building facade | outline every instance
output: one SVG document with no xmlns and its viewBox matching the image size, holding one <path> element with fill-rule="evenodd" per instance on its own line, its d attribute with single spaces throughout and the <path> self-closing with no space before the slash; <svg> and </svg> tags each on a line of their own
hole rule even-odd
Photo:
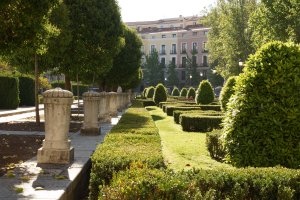
<svg viewBox="0 0 300 200">
<path fill-rule="evenodd" d="M 136 29 L 143 42 L 142 51 L 144 55 L 141 62 L 145 62 L 145 57 L 155 50 L 158 52 L 160 61 L 162 63 L 166 66 L 171 62 L 175 63 L 178 76 L 180 83 L 177 85 L 181 87 L 187 83 L 190 78 L 190 75 L 186 67 L 188 58 L 197 64 L 197 71 L 202 79 L 206 79 L 209 68 L 208 61 L 207 36 L 209 29 L 201 24 L 199 24 L 200 17 L 195 16 L 189 17 L 184 17 L 180 16 L 176 18 L 165 19 L 156 21 L 140 22 L 130 22 L 126 24 L 130 27 Z M 165 74 L 166 76 L 167 67 L 165 69 Z"/>
</svg>

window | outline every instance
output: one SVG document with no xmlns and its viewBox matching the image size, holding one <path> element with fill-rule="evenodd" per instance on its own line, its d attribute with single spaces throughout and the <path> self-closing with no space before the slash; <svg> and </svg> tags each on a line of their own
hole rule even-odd
<svg viewBox="0 0 300 200">
<path fill-rule="evenodd" d="M 182 68 L 186 67 L 187 59 L 186 57 L 182 57 Z"/>
<path fill-rule="evenodd" d="M 170 53 L 172 54 L 176 54 L 176 44 L 172 44 L 172 48 Z"/>
<path fill-rule="evenodd" d="M 197 57 L 196 56 L 192 56 L 192 64 L 196 65 L 197 63 Z"/>
<path fill-rule="evenodd" d="M 153 34 L 152 39 L 155 39 L 155 36 Z"/>
<path fill-rule="evenodd" d="M 192 34 L 193 36 L 197 36 L 197 32 L 193 32 Z"/>
<path fill-rule="evenodd" d="M 181 80 L 185 80 L 186 79 L 186 75 L 185 71 L 182 71 L 181 74 Z"/>
<path fill-rule="evenodd" d="M 206 80 L 207 75 L 207 71 L 205 70 L 203 70 L 203 76 Z"/>
<path fill-rule="evenodd" d="M 166 52 L 166 45 L 162 45 L 161 48 L 161 55 L 165 55 L 166 54 L 165 50 Z"/>
<path fill-rule="evenodd" d="M 208 35 L 208 31 L 204 31 L 203 33 L 206 37 Z"/>
<path fill-rule="evenodd" d="M 161 61 L 160 63 L 164 65 L 165 65 L 165 58 L 163 57 L 162 56 Z"/>
<path fill-rule="evenodd" d="M 207 46 L 207 42 L 203 42 L 203 52 L 208 52 Z"/>
<path fill-rule="evenodd" d="M 172 34 L 172 37 L 175 38 L 176 38 L 176 34 Z"/>
<path fill-rule="evenodd" d="M 193 42 L 192 45 L 192 50 L 197 50 L 197 42 Z"/>
<path fill-rule="evenodd" d="M 166 38 L 166 35 L 162 35 L 162 38 Z"/>
<path fill-rule="evenodd" d="M 151 51 L 152 54 L 155 50 L 155 45 L 151 45 L 150 49 Z"/>
<path fill-rule="evenodd" d="M 172 57 L 172 61 L 171 59 L 172 64 L 174 64 L 175 66 L 176 62 L 176 57 Z"/>
<path fill-rule="evenodd" d="M 181 53 L 184 54 L 186 53 L 187 47 L 187 43 L 182 43 Z"/>
<path fill-rule="evenodd" d="M 203 56 L 203 66 L 207 66 L 207 56 Z"/>
</svg>

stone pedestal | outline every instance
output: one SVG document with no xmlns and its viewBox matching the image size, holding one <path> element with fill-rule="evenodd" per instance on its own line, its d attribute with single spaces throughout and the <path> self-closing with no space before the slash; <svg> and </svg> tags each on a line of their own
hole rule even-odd
<svg viewBox="0 0 300 200">
<path fill-rule="evenodd" d="M 108 95 L 106 92 L 101 92 L 98 100 L 99 109 L 98 110 L 98 118 L 100 122 L 106 122 L 110 120 L 109 113 L 108 111 L 109 105 L 108 106 L 109 103 L 107 99 Z"/>
<path fill-rule="evenodd" d="M 117 116 L 118 111 L 117 110 L 117 93 L 113 92 L 109 92 L 109 112 L 110 116 Z"/>
<path fill-rule="evenodd" d="M 73 161 L 74 157 L 74 149 L 75 148 L 71 147 L 70 140 L 68 140 L 69 127 L 70 123 L 71 105 L 73 101 L 73 94 L 66 90 L 62 90 L 61 88 L 57 88 L 44 92 L 43 96 L 44 100 L 45 130 L 45 138 L 43 142 L 43 146 L 38 150 L 37 158 L 37 162 L 40 163 L 66 164 L 68 164 Z"/>
<path fill-rule="evenodd" d="M 96 92 L 85 92 L 84 94 L 83 92 L 84 111 L 84 123 L 82 128 L 81 129 L 81 134 L 86 135 L 96 135 L 100 134 L 99 124 L 98 120 L 99 108 L 99 100 L 100 94 Z"/>
</svg>

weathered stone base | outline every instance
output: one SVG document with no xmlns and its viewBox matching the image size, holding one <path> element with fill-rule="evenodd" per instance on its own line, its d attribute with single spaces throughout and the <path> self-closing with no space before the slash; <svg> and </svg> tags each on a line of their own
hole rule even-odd
<svg viewBox="0 0 300 200">
<path fill-rule="evenodd" d="M 46 149 L 45 150 L 42 146 L 39 150 L 38 148 L 37 158 L 37 162 L 39 163 L 56 164 L 67 164 L 71 163 L 74 159 L 74 148 L 72 147 L 68 150 Z"/>
<path fill-rule="evenodd" d="M 81 135 L 100 135 L 101 134 L 100 129 L 101 128 L 81 128 Z"/>
<path fill-rule="evenodd" d="M 108 115 L 104 115 L 106 116 L 99 117 L 98 119 L 100 123 L 104 123 L 109 122 L 111 121 L 111 117 Z"/>
<path fill-rule="evenodd" d="M 116 112 L 111 112 L 110 115 L 112 117 L 116 117 L 118 114 L 117 110 Z"/>
</svg>

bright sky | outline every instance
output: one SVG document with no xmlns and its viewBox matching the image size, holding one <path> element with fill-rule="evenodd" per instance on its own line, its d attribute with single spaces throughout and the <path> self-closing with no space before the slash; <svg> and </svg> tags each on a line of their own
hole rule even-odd
<svg viewBox="0 0 300 200">
<path fill-rule="evenodd" d="M 216 0 L 118 0 L 121 11 L 122 19 L 125 22 L 146 21 L 157 20 L 167 18 L 179 17 L 179 15 L 188 16 L 196 15 L 200 15 L 202 10 L 206 7 L 207 9 L 215 4 Z"/>
</svg>

